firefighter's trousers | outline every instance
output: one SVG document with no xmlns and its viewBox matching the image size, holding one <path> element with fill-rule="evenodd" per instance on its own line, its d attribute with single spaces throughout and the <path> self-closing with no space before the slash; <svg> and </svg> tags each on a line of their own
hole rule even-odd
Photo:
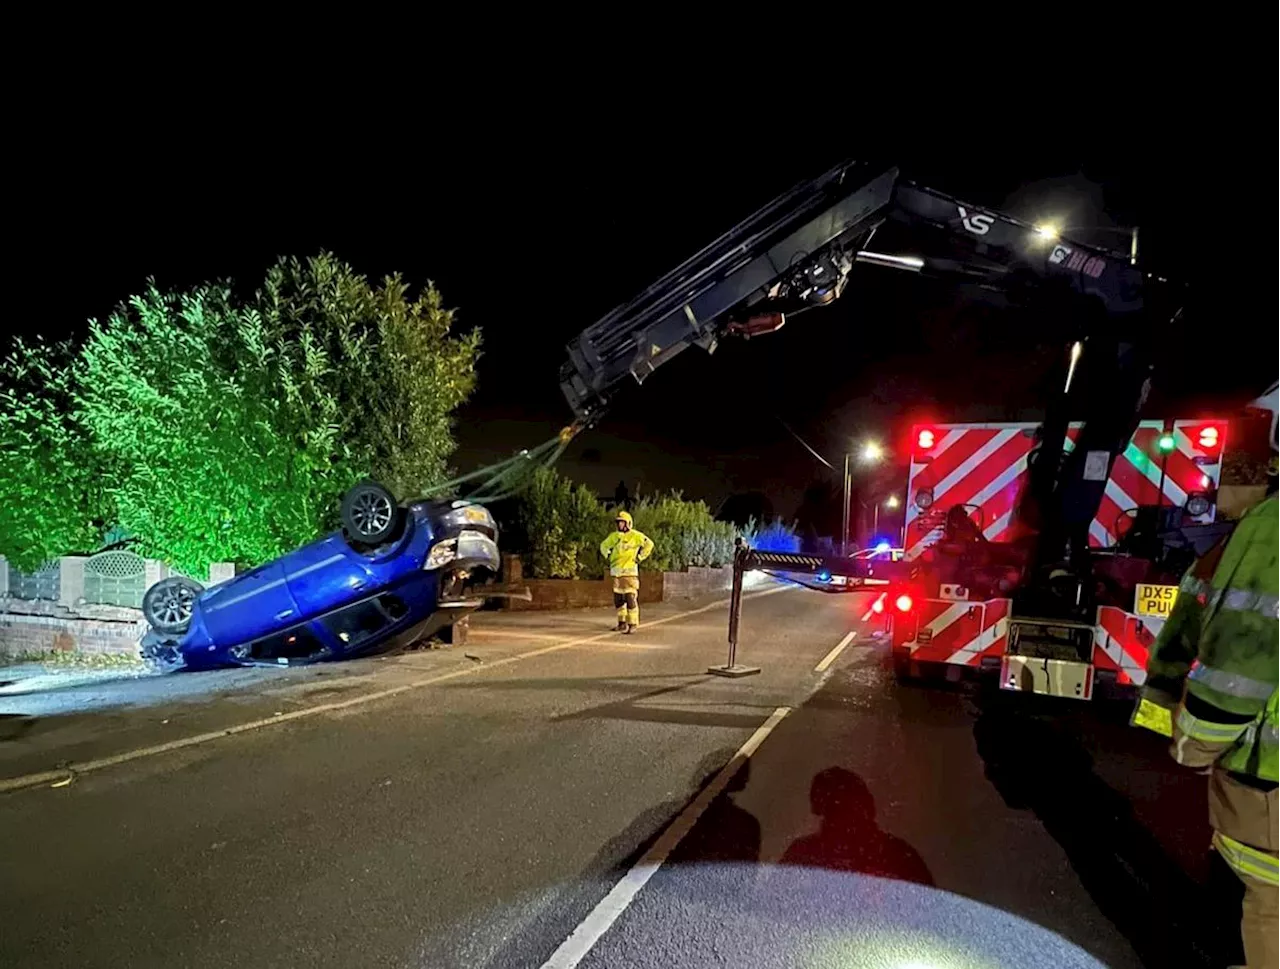
<svg viewBox="0 0 1280 969">
<path fill-rule="evenodd" d="M 639 575 L 630 576 L 613 576 L 613 593 L 614 603 L 617 610 L 617 623 L 635 626 L 639 625 L 638 595 L 640 586 Z"/>
<path fill-rule="evenodd" d="M 1209 786 L 1210 821 L 1214 829 L 1214 846 L 1245 886 L 1241 927 L 1247 966 L 1252 969 L 1276 969 L 1280 954 L 1277 945 L 1278 919 L 1280 915 L 1280 890 L 1277 886 L 1277 789 L 1264 791 L 1241 782 L 1225 770 L 1213 769 Z"/>
</svg>

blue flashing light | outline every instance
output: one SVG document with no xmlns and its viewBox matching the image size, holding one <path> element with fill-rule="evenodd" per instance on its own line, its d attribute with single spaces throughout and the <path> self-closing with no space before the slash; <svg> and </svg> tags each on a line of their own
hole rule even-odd
<svg viewBox="0 0 1280 969">
<path fill-rule="evenodd" d="M 828 582 L 831 578 L 831 572 L 824 570 L 817 573 L 817 577 L 819 581 L 824 582 Z"/>
<path fill-rule="evenodd" d="M 874 552 L 881 553 L 889 552 L 892 546 L 888 541 L 881 541 L 874 546 Z"/>
</svg>

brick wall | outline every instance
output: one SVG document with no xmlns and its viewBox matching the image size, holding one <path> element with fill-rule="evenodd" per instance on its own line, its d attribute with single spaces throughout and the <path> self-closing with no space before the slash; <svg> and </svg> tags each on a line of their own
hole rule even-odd
<svg viewBox="0 0 1280 969">
<path fill-rule="evenodd" d="M 77 652 L 88 655 L 137 657 L 139 641 L 148 628 L 139 610 L 105 605 L 83 605 L 69 607 L 50 601 L 20 600 L 0 597 L 0 656 L 34 656 L 54 652 Z"/>
</svg>

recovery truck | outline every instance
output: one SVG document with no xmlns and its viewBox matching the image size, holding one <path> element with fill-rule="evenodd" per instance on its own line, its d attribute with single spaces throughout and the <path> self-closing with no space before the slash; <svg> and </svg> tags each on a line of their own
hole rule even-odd
<svg viewBox="0 0 1280 969">
<path fill-rule="evenodd" d="M 1141 683 L 1148 645 L 1172 602 L 1181 571 L 1224 532 L 1215 522 L 1217 482 L 1227 426 L 1223 420 L 1140 421 L 1152 374 L 1146 349 L 1155 330 L 1180 315 L 1180 286 L 1139 268 L 1136 254 L 1100 249 L 906 180 L 896 168 L 848 160 L 777 198 L 571 340 L 560 384 L 581 429 L 598 421 L 622 385 L 641 381 L 690 345 L 712 353 L 722 339 L 775 333 L 797 311 L 834 302 L 867 266 L 951 280 L 963 291 L 1030 310 L 1046 343 L 1062 349 L 1054 392 L 1039 425 L 952 424 L 914 427 L 903 561 L 875 563 L 740 548 L 736 557 L 729 645 L 736 644 L 742 571 L 759 568 L 846 579 L 820 587 L 848 592 L 869 581 L 891 583 L 877 601 L 891 616 L 895 669 L 904 679 L 938 671 L 936 666 L 999 666 L 1002 687 L 1089 699 L 1099 673 L 1122 683 Z"/>
</svg>

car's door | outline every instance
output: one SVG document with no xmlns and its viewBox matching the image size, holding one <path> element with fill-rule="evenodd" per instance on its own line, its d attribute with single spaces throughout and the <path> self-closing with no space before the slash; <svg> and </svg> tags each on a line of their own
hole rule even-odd
<svg viewBox="0 0 1280 969">
<path fill-rule="evenodd" d="M 280 559 L 259 567 L 207 592 L 202 598 L 200 606 L 206 628 L 215 643 L 228 646 L 253 640 L 296 622 L 298 610 L 287 583 Z"/>
<path fill-rule="evenodd" d="M 298 549 L 282 559 L 290 592 L 298 608 L 300 618 L 310 618 L 323 614 L 369 595 L 372 591 L 373 580 L 371 572 L 360 555 L 350 548 L 338 532 L 331 536 Z"/>
</svg>

